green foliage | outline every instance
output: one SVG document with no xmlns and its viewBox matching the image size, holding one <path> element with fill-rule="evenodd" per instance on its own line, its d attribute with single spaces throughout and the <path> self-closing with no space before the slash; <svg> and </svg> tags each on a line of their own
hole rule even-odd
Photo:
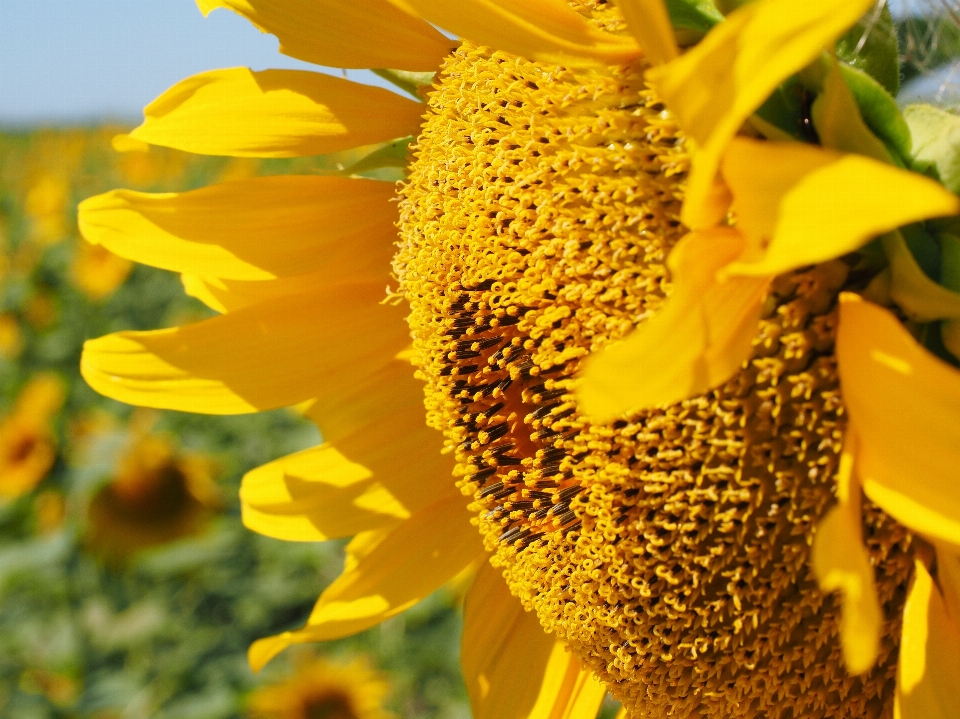
<svg viewBox="0 0 960 719">
<path fill-rule="evenodd" d="M 896 27 L 901 57 L 900 73 L 904 83 L 956 60 L 960 55 L 960 26 L 954 16 L 949 13 L 927 17 L 921 16 L 909 16 L 897 21 Z"/>
<path fill-rule="evenodd" d="M 891 95 L 895 97 L 899 90 L 900 79 L 899 54 L 897 32 L 888 5 L 884 4 L 870 11 L 836 42 L 836 53 L 839 58 L 862 71 L 877 81 Z"/>
<path fill-rule="evenodd" d="M 910 129 L 912 140 L 910 162 L 912 169 L 928 174 L 941 182 L 954 193 L 960 193 L 960 117 L 932 106 L 924 104 L 907 106 L 904 110 L 904 117 Z"/>
<path fill-rule="evenodd" d="M 212 312 L 185 295 L 175 274 L 137 266 L 116 290 L 101 298 L 91 297 L 76 278 L 83 245 L 77 234 L 75 215 L 78 200 L 119 186 L 152 191 L 183 190 L 256 174 L 321 173 L 337 169 L 330 158 L 257 161 L 191 156 L 162 148 L 117 155 L 109 145 L 116 128 L 0 134 L 0 417 L 7 413 L 24 384 L 39 371 L 53 371 L 65 379 L 67 403 L 56 419 L 57 459 L 50 472 L 34 490 L 0 505 L 0 716 L 8 719 L 230 719 L 242 717 L 245 695 L 253 688 L 289 672 L 291 650 L 277 659 L 256 678 L 246 664 L 245 650 L 254 639 L 303 625 L 320 591 L 340 572 L 342 543 L 289 543 L 262 537 L 241 527 L 237 494 L 241 475 L 255 466 L 318 442 L 314 426 L 287 410 L 240 417 L 217 417 L 161 412 L 153 429 L 175 435 L 182 452 L 203 453 L 222 467 L 218 481 L 225 504 L 204 533 L 143 552 L 124 565 L 108 564 L 89 552 L 84 541 L 89 500 L 114 473 L 132 409 L 95 394 L 79 377 L 78 362 L 83 340 L 113 331 L 164 327 L 205 318 Z M 458 663 L 460 618 L 455 597 L 444 589 L 405 614 L 360 635 L 317 647 L 317 653 L 346 657 L 366 652 L 395 685 L 390 707 L 401 716 L 445 719 L 469 715 Z M 113 427 L 90 434 L 82 428 L 95 417 L 112 417 Z M 383 149 L 383 157 L 406 149 Z"/>
</svg>

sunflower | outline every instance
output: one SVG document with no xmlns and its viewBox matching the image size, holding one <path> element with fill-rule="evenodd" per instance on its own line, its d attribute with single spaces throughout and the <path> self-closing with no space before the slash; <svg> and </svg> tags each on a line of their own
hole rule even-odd
<svg viewBox="0 0 960 719">
<path fill-rule="evenodd" d="M 282 682 L 262 687 L 253 692 L 248 700 L 247 713 L 250 719 L 389 719 L 394 715 L 383 710 L 382 705 L 389 693 L 389 684 L 384 676 L 373 670 L 365 659 L 358 658 L 347 664 L 338 665 L 322 659 L 300 659 L 292 677 Z"/>
<path fill-rule="evenodd" d="M 103 300 L 114 292 L 128 277 L 132 269 L 132 262 L 110 252 L 102 246 L 79 241 L 76 247 L 71 267 L 71 277 L 75 286 L 90 299 L 96 301 Z"/>
<path fill-rule="evenodd" d="M 8 500 L 16 498 L 32 490 L 44 479 L 55 463 L 57 454 L 57 444 L 52 422 L 64 401 L 64 388 L 60 379 L 52 374 L 41 373 L 33 377 L 22 389 L 12 409 L 0 422 L 0 499 Z"/>
<path fill-rule="evenodd" d="M 179 453 L 169 436 L 145 432 L 142 427 L 135 427 L 125 450 L 118 459 L 115 470 L 109 481 L 91 498 L 84 541 L 89 549 L 111 561 L 123 561 L 139 551 L 201 533 L 219 506 L 219 493 L 213 479 L 215 468 L 211 460 L 203 455 Z"/>
<path fill-rule="evenodd" d="M 240 490 L 246 524 L 270 536 L 309 541 L 352 535 L 344 574 L 325 591 L 304 628 L 256 643 L 250 657 L 257 667 L 289 644 L 358 632 L 406 608 L 474 562 L 480 565 L 466 600 L 462 664 L 477 717 L 596 713 L 600 680 L 633 716 L 923 716 L 956 708 L 958 640 L 955 426 L 959 409 L 952 328 L 960 318 L 950 274 L 956 230 L 948 218 L 960 210 L 950 176 L 957 154 L 943 134 L 954 119 L 932 108 L 901 114 L 891 95 L 899 78 L 893 23 L 868 0 L 755 0 L 722 14 L 708 2 L 518 0 L 317 2 L 286 0 L 200 0 L 201 10 L 229 7 L 280 38 L 282 51 L 320 65 L 374 68 L 419 101 L 320 74 L 230 69 L 189 77 L 150 105 L 132 139 L 196 152 L 266 157 L 334 153 L 370 144 L 339 176 L 269 177 L 226 183 L 174 196 L 117 191 L 85 201 L 79 218 L 84 237 L 128 258 L 182 273 L 187 290 L 223 315 L 177 329 L 113 335 L 87 343 L 81 367 L 90 385 L 115 398 L 144 405 L 227 414 L 307 402 L 326 443 L 250 472 Z M 408 137 L 413 139 L 400 189 L 370 178 L 393 164 Z M 432 25 L 464 39 L 455 48 Z"/>
</svg>

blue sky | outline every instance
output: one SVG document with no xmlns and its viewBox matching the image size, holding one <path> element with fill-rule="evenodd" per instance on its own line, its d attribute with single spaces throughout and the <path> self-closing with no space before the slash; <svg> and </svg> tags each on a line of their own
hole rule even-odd
<svg viewBox="0 0 960 719">
<path fill-rule="evenodd" d="M 261 33 L 243 18 L 221 8 L 204 18 L 192 0 L 0 0 L 0 125 L 45 124 L 67 124 L 111 119 L 136 123 L 141 117 L 141 108 L 173 83 L 193 73 L 220 67 L 247 66 L 254 69 L 279 68 L 317 69 L 313 66 L 279 54 L 275 37 Z M 350 79 L 377 84 L 385 83 L 367 71 L 349 71 Z"/>
</svg>

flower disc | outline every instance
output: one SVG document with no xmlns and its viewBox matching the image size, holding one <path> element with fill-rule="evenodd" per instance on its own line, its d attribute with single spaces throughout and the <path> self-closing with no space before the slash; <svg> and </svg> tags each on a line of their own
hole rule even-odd
<svg viewBox="0 0 960 719">
<path fill-rule="evenodd" d="M 464 490 L 474 497 L 478 525 L 513 591 L 607 683 L 633 716 L 725 717 L 862 717 L 890 714 L 900 616 L 912 564 L 911 539 L 904 530 L 870 504 L 864 509 L 864 538 L 874 563 L 885 620 L 878 663 L 862 676 L 851 676 L 844 667 L 839 639 L 839 602 L 819 592 L 809 563 L 814 529 L 833 501 L 844 417 L 833 350 L 837 293 L 849 280 L 849 267 L 839 260 L 778 278 L 769 296 L 752 358 L 728 383 L 707 395 L 625 417 L 609 425 L 593 425 L 578 411 L 573 392 L 582 358 L 623 337 L 657 310 L 670 288 L 665 258 L 685 230 L 678 221 L 687 161 L 684 138 L 637 66 L 572 71 L 466 45 L 447 60 L 432 96 L 401 203 L 401 245 L 394 266 L 412 310 L 410 320 L 430 424 L 444 432 Z"/>
</svg>

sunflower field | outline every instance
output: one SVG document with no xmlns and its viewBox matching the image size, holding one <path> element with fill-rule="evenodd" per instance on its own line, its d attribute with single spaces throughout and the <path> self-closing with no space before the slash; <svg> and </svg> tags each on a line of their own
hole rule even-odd
<svg viewBox="0 0 960 719">
<path fill-rule="evenodd" d="M 246 716 L 290 716 L 302 694 L 329 683 L 335 697 L 345 691 L 376 698 L 375 706 L 355 707 L 356 716 L 464 717 L 469 715 L 458 662 L 460 589 L 452 584 L 405 614 L 354 637 L 283 654 L 257 676 L 249 669 L 245 651 L 254 640 L 302 625 L 319 593 L 342 570 L 342 543 L 288 543 L 254 534 L 241 525 L 237 495 L 241 474 L 274 458 L 317 443 L 316 426 L 287 409 L 234 418 L 135 409 L 95 394 L 78 375 L 83 341 L 119 329 L 171 326 L 212 314 L 185 294 L 178 275 L 129 263 L 79 238 L 77 202 L 117 186 L 156 192 L 179 191 L 258 174 L 330 172 L 332 162 L 211 158 L 155 148 L 118 153 L 110 144 L 120 127 L 0 133 L 0 690 L 0 716 L 11 719 L 215 719 Z M 276 684 L 265 697 L 253 692 Z M 305 672 L 318 680 L 296 679 Z"/>
</svg>

